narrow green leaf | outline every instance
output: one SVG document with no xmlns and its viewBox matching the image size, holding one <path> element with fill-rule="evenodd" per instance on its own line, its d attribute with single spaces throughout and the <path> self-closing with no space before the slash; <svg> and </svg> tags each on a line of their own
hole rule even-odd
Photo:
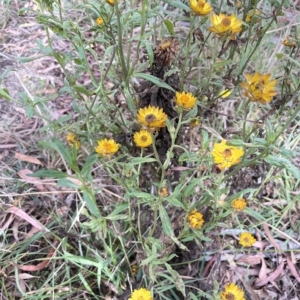
<svg viewBox="0 0 300 300">
<path fill-rule="evenodd" d="M 49 178 L 53 178 L 57 179 L 62 178 L 66 178 L 68 175 L 65 173 L 60 171 L 52 170 L 40 170 L 32 174 L 27 174 L 28 177 L 36 177 Z"/>
<path fill-rule="evenodd" d="M 8 89 L 0 88 L 0 97 L 2 97 L 7 100 L 12 100 L 9 94 L 9 91 L 7 90 Z"/>
<path fill-rule="evenodd" d="M 165 19 L 164 22 L 165 25 L 171 35 L 174 35 L 174 27 L 173 23 L 169 20 Z"/>
<path fill-rule="evenodd" d="M 164 82 L 160 79 L 156 77 L 149 74 L 141 73 L 135 73 L 134 72 L 133 77 L 139 77 L 144 79 L 150 81 L 159 87 L 168 89 L 174 92 L 176 92 L 171 86 Z"/>
<path fill-rule="evenodd" d="M 60 178 L 57 183 L 58 186 L 60 186 L 72 188 L 77 189 L 81 187 L 79 186 L 73 182 L 69 180 L 66 178 Z"/>
<path fill-rule="evenodd" d="M 96 202 L 94 195 L 92 195 L 90 191 L 83 190 L 83 199 L 85 200 L 87 207 L 88 208 L 90 213 L 98 218 L 101 218 L 101 214 Z"/>
<path fill-rule="evenodd" d="M 71 154 L 68 148 L 68 147 L 59 140 L 58 139 L 54 139 L 54 142 L 40 142 L 40 144 L 46 147 L 49 147 L 55 150 L 61 154 L 66 161 L 69 166 L 73 165 L 72 164 L 72 159 Z"/>
<path fill-rule="evenodd" d="M 172 1 L 174 0 L 163 0 L 163 2 L 167 3 L 171 6 L 181 9 L 181 10 L 190 11 L 190 8 L 186 5 L 180 1 L 178 0 Z"/>
<path fill-rule="evenodd" d="M 98 159 L 98 154 L 92 154 L 88 156 L 85 163 L 84 164 L 81 171 L 81 175 L 84 177 L 86 177 L 90 174 L 92 166 Z"/>
<path fill-rule="evenodd" d="M 78 93 L 82 93 L 83 94 L 88 95 L 88 96 L 93 94 L 93 92 L 89 91 L 85 88 L 83 86 L 79 86 L 75 85 L 74 88 Z"/>
<path fill-rule="evenodd" d="M 170 219 L 165 209 L 161 204 L 159 208 L 159 213 L 162 224 L 163 230 L 166 236 L 175 236 L 173 230 Z"/>
</svg>

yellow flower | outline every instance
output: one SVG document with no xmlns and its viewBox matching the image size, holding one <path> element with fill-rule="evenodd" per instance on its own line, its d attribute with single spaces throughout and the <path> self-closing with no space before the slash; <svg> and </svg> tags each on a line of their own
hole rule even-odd
<svg viewBox="0 0 300 300">
<path fill-rule="evenodd" d="M 182 93 L 176 92 L 175 101 L 178 106 L 183 108 L 184 109 L 190 109 L 194 107 L 196 103 L 197 99 L 197 98 L 192 95 L 191 93 L 181 92 Z"/>
<path fill-rule="evenodd" d="M 146 130 L 140 130 L 140 131 L 135 133 L 133 137 L 135 144 L 139 147 L 144 148 L 150 146 L 152 143 L 152 137 L 150 133 Z"/>
<path fill-rule="evenodd" d="M 290 37 L 288 36 L 284 41 L 283 39 L 282 43 L 284 46 L 292 48 L 296 46 L 296 45 L 295 41 L 290 41 Z"/>
<path fill-rule="evenodd" d="M 203 224 L 204 222 L 203 215 L 201 213 L 194 209 L 188 215 L 188 221 L 191 227 L 195 229 L 199 229 Z"/>
<path fill-rule="evenodd" d="M 96 23 L 100 26 L 101 26 L 105 23 L 104 22 L 103 18 L 99 17 L 96 19 Z"/>
<path fill-rule="evenodd" d="M 254 72 L 256 73 L 252 76 L 249 74 L 245 74 L 246 81 L 242 83 L 240 83 L 240 85 L 245 91 L 244 95 L 250 99 L 251 101 L 258 102 L 262 104 L 264 104 L 269 103 L 276 94 L 276 90 L 275 87 L 277 80 L 270 80 L 271 75 L 267 74 L 263 75 L 257 72 Z"/>
<path fill-rule="evenodd" d="M 225 286 L 225 290 L 221 293 L 221 299 L 224 300 L 246 300 L 245 295 L 244 297 L 244 292 L 241 288 L 237 286 L 233 283 L 230 284 Z"/>
<path fill-rule="evenodd" d="M 234 199 L 231 204 L 234 209 L 240 211 L 244 209 L 247 205 L 247 203 L 245 199 L 243 198 L 236 198 L 238 199 Z"/>
<path fill-rule="evenodd" d="M 215 143 L 214 146 L 213 150 L 211 153 L 214 159 L 214 163 L 217 164 L 218 168 L 221 170 L 226 169 L 224 168 L 229 168 L 233 165 L 237 164 L 241 162 L 241 158 L 244 154 L 244 150 L 242 148 L 234 146 L 227 145 L 226 141 L 222 139 L 221 143 Z"/>
<path fill-rule="evenodd" d="M 144 108 L 139 109 L 137 117 L 138 121 L 143 125 L 150 129 L 154 129 L 166 127 L 166 122 L 167 116 L 163 111 L 163 110 L 153 106 L 149 106 Z"/>
<path fill-rule="evenodd" d="M 190 7 L 192 11 L 196 14 L 200 16 L 204 16 L 208 14 L 212 11 L 212 8 L 210 4 L 205 0 L 198 0 L 200 1 L 194 0 L 190 0 Z"/>
<path fill-rule="evenodd" d="M 208 28 L 208 30 L 215 33 L 219 36 L 221 37 L 226 36 L 230 36 L 230 39 L 233 40 L 235 39 L 235 34 L 236 34 L 242 31 L 242 21 L 240 20 L 233 14 L 229 16 L 221 13 L 220 15 L 214 14 L 210 17 L 213 26 Z"/>
<path fill-rule="evenodd" d="M 76 146 L 76 149 L 80 149 L 79 148 L 81 144 L 76 135 L 72 133 L 68 133 L 66 137 L 66 139 L 69 145 L 72 146 L 73 146 L 74 142 Z"/>
<path fill-rule="evenodd" d="M 253 21 L 251 22 L 255 23 L 259 22 L 259 19 L 260 11 L 256 9 L 252 9 L 247 13 L 246 17 L 245 22 L 250 23 L 253 17 Z"/>
<path fill-rule="evenodd" d="M 239 244 L 245 247 L 251 247 L 256 241 L 256 239 L 251 235 L 252 234 L 248 232 L 244 232 L 240 235 L 239 240 Z"/>
<path fill-rule="evenodd" d="M 96 152 L 101 156 L 106 156 L 108 157 L 116 153 L 119 149 L 119 144 L 118 144 L 112 139 L 104 139 L 98 141 L 98 145 L 99 146 L 95 147 L 95 152 Z"/>
<path fill-rule="evenodd" d="M 114 4 L 115 0 L 106 0 L 106 1 L 109 5 L 114 6 Z M 118 2 L 119 2 L 119 1 L 118 0 Z"/>
<path fill-rule="evenodd" d="M 144 288 L 140 288 L 142 289 L 135 289 L 131 295 L 131 297 L 127 300 L 153 300 L 152 295 L 151 297 L 151 292 Z"/>
</svg>

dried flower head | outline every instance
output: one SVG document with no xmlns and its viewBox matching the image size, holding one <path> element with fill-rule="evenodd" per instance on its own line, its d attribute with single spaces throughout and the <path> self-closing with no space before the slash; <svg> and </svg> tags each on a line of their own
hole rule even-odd
<svg viewBox="0 0 300 300">
<path fill-rule="evenodd" d="M 189 213 L 187 218 L 189 223 L 192 228 L 197 229 L 198 229 L 202 226 L 204 222 L 203 215 L 201 213 L 194 209 Z"/>
<path fill-rule="evenodd" d="M 204 16 L 208 14 L 212 11 L 212 8 L 210 4 L 205 0 L 198 0 L 200 1 L 194 0 L 190 0 L 190 7 L 192 11 L 196 14 L 200 16 Z"/>
<path fill-rule="evenodd" d="M 245 21 L 248 23 L 252 22 L 253 23 L 258 23 L 260 19 L 260 11 L 256 9 L 252 9 L 247 13 Z"/>
<path fill-rule="evenodd" d="M 179 49 L 179 42 L 175 39 L 168 39 L 164 40 L 163 38 L 159 46 L 155 46 L 153 50 L 154 54 L 154 60 L 155 64 L 157 64 L 161 66 L 168 66 L 175 57 L 175 56 Z"/>
<path fill-rule="evenodd" d="M 242 21 L 240 20 L 233 14 L 229 16 L 225 14 L 221 14 L 217 15 L 218 14 L 212 14 L 210 18 L 213 26 L 208 28 L 210 31 L 215 33 L 220 37 L 225 37 L 229 36 L 231 40 L 235 40 L 235 35 L 240 32 L 242 31 Z"/>
<path fill-rule="evenodd" d="M 269 103 L 276 94 L 276 91 L 275 86 L 277 82 L 277 80 L 270 80 L 271 76 L 272 75 L 268 74 L 263 75 L 257 72 L 256 71 L 252 77 L 250 74 L 245 74 L 246 81 L 242 83 L 240 83 L 240 85 L 245 91 L 244 95 L 254 102 L 258 102 L 262 104 L 264 104 Z"/>
<path fill-rule="evenodd" d="M 176 92 L 175 99 L 176 105 L 184 109 L 190 109 L 194 107 L 196 103 L 197 99 L 197 98 L 192 95 L 191 93 L 181 92 L 182 93 Z"/>
<path fill-rule="evenodd" d="M 244 209 L 247 205 L 247 203 L 245 199 L 243 198 L 236 198 L 238 199 L 234 199 L 231 204 L 232 207 L 236 210 L 240 211 Z"/>
<path fill-rule="evenodd" d="M 246 300 L 243 290 L 239 287 L 237 286 L 233 283 L 230 284 L 225 286 L 224 290 L 221 294 L 221 299 L 224 300 Z"/>
<path fill-rule="evenodd" d="M 137 289 L 135 289 L 131 295 L 131 297 L 127 300 L 153 300 L 152 295 L 151 297 L 151 292 L 144 288 Z"/>
<path fill-rule="evenodd" d="M 168 187 L 162 187 L 161 189 L 160 187 L 159 194 L 160 197 L 165 197 L 169 196 L 169 192 L 167 188 Z"/>
<path fill-rule="evenodd" d="M 99 146 L 95 147 L 95 152 L 96 152 L 101 156 L 105 157 L 109 157 L 114 154 L 119 150 L 119 144 L 118 144 L 112 139 L 104 139 L 98 141 L 98 145 Z"/>
<path fill-rule="evenodd" d="M 76 135 L 72 133 L 68 133 L 66 137 L 66 139 L 69 145 L 72 146 L 73 146 L 74 142 L 76 146 L 76 149 L 79 149 L 81 144 Z"/>
<path fill-rule="evenodd" d="M 151 130 L 157 130 L 155 129 L 166 127 L 166 124 L 167 116 L 163 111 L 163 110 L 153 106 L 149 106 L 144 108 L 139 109 L 138 113 L 137 118 L 140 123 L 141 124 Z"/>
<path fill-rule="evenodd" d="M 132 266 L 131 264 L 131 270 L 133 275 L 137 275 L 139 270 L 139 266 L 137 264 L 133 264 Z"/>
<path fill-rule="evenodd" d="M 244 154 L 244 150 L 242 148 L 234 146 L 227 145 L 226 141 L 222 139 L 221 143 L 215 143 L 214 146 L 212 153 L 211 151 L 212 156 L 213 154 L 214 162 L 220 170 L 222 170 L 226 168 L 230 168 L 233 165 L 237 164 L 241 162 L 241 159 Z"/>
<path fill-rule="evenodd" d="M 96 23 L 100 26 L 101 26 L 105 23 L 104 22 L 103 18 L 99 17 L 96 19 Z"/>
<path fill-rule="evenodd" d="M 248 232 L 245 232 L 241 233 L 241 234 L 239 238 L 239 244 L 245 247 L 251 247 L 256 241 L 256 239 L 251 235 L 252 234 Z"/>
<path fill-rule="evenodd" d="M 200 125 L 200 118 L 195 118 L 191 120 L 190 125 L 192 128 L 196 127 Z"/>
<path fill-rule="evenodd" d="M 152 137 L 150 133 L 146 130 L 140 130 L 140 131 L 135 133 L 133 137 L 134 143 L 135 141 L 136 146 L 143 148 L 150 146 L 152 143 Z"/>
<path fill-rule="evenodd" d="M 292 48 L 296 46 L 296 42 L 291 40 L 290 39 L 289 35 L 287 38 L 282 41 L 282 43 L 285 47 L 289 47 Z"/>
</svg>

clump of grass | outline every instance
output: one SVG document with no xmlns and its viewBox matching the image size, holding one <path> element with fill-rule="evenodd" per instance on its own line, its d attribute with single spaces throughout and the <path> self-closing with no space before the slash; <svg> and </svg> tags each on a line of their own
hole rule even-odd
<svg viewBox="0 0 300 300">
<path fill-rule="evenodd" d="M 62 201 L 44 222 L 45 232 L 18 243 L 15 257 L 11 251 L 8 256 L 19 266 L 29 264 L 36 260 L 34 251 L 26 252 L 26 247 L 45 249 L 42 260 L 51 260 L 39 270 L 39 279 L 33 280 L 34 284 L 18 285 L 16 289 L 24 299 L 34 295 L 40 299 L 46 297 L 102 299 L 109 296 L 121 299 L 217 299 L 244 299 L 263 285 L 260 277 L 249 275 L 256 283 L 243 285 L 246 279 L 226 261 L 230 256 L 233 261 L 237 254 L 251 253 L 241 246 L 250 247 L 252 253 L 262 253 L 260 263 L 266 263 L 263 255 L 267 244 L 275 245 L 266 224 L 274 229 L 273 235 L 277 235 L 282 224 L 288 224 L 287 238 L 295 233 L 295 227 L 289 226 L 297 196 L 289 191 L 297 186 L 300 173 L 293 161 L 299 148 L 294 138 L 300 106 L 297 101 L 299 94 L 298 66 L 299 43 L 296 37 L 279 52 L 277 46 L 282 36 L 274 30 L 278 28 L 278 20 L 285 10 L 285 1 L 237 1 L 231 7 L 227 1 L 192 1 L 188 3 L 177 1 L 157 2 L 121 1 L 94 1 L 74 2 L 72 7 L 58 1 L 41 1 L 36 20 L 45 26 L 47 42 L 39 45 L 40 51 L 56 59 L 64 74 L 65 82 L 59 93 L 67 93 L 73 97 L 72 112 L 77 118 L 66 117 L 55 123 L 48 118 L 44 129 L 52 132 L 53 138 L 39 143 L 59 161 L 54 168 L 44 168 L 34 173 L 35 177 L 56 179 L 57 186 L 67 189 L 70 196 L 67 209 Z M 224 272 L 211 277 L 216 268 L 215 260 L 230 270 L 230 278 L 224 281 Z M 72 49 L 67 52 L 58 52 L 55 48 L 55 39 L 63 39 Z M 269 204 L 280 199 L 276 194 L 287 197 L 287 209 L 279 202 L 272 208 Z M 8 294 L 9 288 L 4 284 L 2 288 Z M 273 52 L 272 64 L 266 67 Z M 271 289 L 270 281 L 266 280 L 264 284 Z M 35 103 L 36 113 L 43 117 Z M 243 241 L 239 243 L 238 235 L 243 236 Z M 274 40 L 270 43 L 270 31 Z M 279 254 L 284 248 L 277 248 Z M 221 256 L 227 252 L 227 259 Z"/>
</svg>

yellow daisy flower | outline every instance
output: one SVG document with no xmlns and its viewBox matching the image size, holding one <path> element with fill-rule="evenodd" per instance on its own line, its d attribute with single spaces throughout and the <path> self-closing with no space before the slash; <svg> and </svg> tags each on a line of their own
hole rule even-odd
<svg viewBox="0 0 300 300">
<path fill-rule="evenodd" d="M 196 103 L 197 99 L 198 98 L 194 97 L 191 93 L 181 92 L 182 93 L 176 92 L 175 99 L 176 105 L 183 108 L 184 109 L 190 109 L 194 107 Z"/>
<path fill-rule="evenodd" d="M 244 293 L 244 292 L 241 288 L 237 286 L 233 283 L 230 284 L 225 286 L 224 290 L 221 294 L 221 299 L 224 300 L 246 300 Z"/>
<path fill-rule="evenodd" d="M 76 149 L 80 149 L 79 148 L 81 144 L 76 135 L 72 133 L 68 133 L 66 137 L 66 139 L 69 145 L 72 147 L 75 142 L 76 148 Z"/>
<path fill-rule="evenodd" d="M 201 213 L 194 209 L 188 215 L 188 221 L 190 226 L 195 229 L 199 229 L 203 224 L 204 222 L 203 215 Z"/>
<path fill-rule="evenodd" d="M 238 199 L 234 199 L 231 204 L 232 207 L 236 210 L 240 211 L 244 209 L 247 205 L 247 203 L 245 199 L 243 198 L 236 198 Z"/>
<path fill-rule="evenodd" d="M 100 26 L 101 26 L 105 23 L 104 22 L 103 18 L 99 17 L 96 19 L 96 23 Z"/>
<path fill-rule="evenodd" d="M 135 133 L 133 137 L 134 143 L 135 141 L 136 146 L 143 148 L 150 146 L 152 143 L 152 137 L 150 133 L 146 130 L 140 130 L 140 131 Z"/>
<path fill-rule="evenodd" d="M 256 239 L 251 235 L 252 234 L 248 232 L 245 232 L 241 233 L 241 234 L 239 238 L 239 244 L 245 247 L 251 247 L 256 241 Z"/>
<path fill-rule="evenodd" d="M 254 102 L 258 102 L 262 104 L 264 104 L 269 103 L 276 94 L 276 91 L 275 86 L 277 82 L 277 80 L 270 80 L 271 75 L 267 74 L 263 75 L 257 72 L 256 71 L 252 77 L 250 74 L 245 74 L 246 81 L 242 83 L 240 83 L 240 85 L 245 91 L 244 95 Z"/>
<path fill-rule="evenodd" d="M 104 139 L 98 141 L 98 145 L 99 146 L 95 147 L 95 152 L 96 152 L 101 156 L 108 157 L 116 153 L 119 149 L 119 144 L 118 144 L 112 139 Z"/>
<path fill-rule="evenodd" d="M 252 9 L 247 13 L 246 17 L 245 22 L 250 23 L 253 17 L 253 23 L 258 23 L 260 18 L 259 19 L 260 11 L 256 9 Z"/>
<path fill-rule="evenodd" d="M 127 300 L 153 300 L 152 295 L 151 297 L 151 292 L 144 288 L 137 289 L 135 289 L 131 295 L 131 297 Z"/>
<path fill-rule="evenodd" d="M 205 0 L 198 0 L 200 1 L 194 0 L 190 0 L 190 7 L 192 11 L 196 14 L 200 16 L 204 16 L 208 14 L 212 11 L 212 8 L 210 4 Z"/>
<path fill-rule="evenodd" d="M 214 14 L 211 15 L 210 19 L 212 23 L 213 26 L 208 28 L 208 30 L 215 33 L 219 36 L 221 37 L 225 36 L 229 36 L 231 40 L 235 40 L 235 34 L 236 34 L 242 31 L 242 21 L 240 20 L 233 14 L 229 16 L 225 14 L 222 14 L 222 13 L 218 15 L 214 13 Z"/>
<path fill-rule="evenodd" d="M 237 164 L 241 162 L 241 159 L 244 154 L 244 150 L 242 148 L 234 146 L 227 145 L 226 141 L 222 139 L 221 143 L 215 143 L 214 146 L 213 150 L 211 153 L 214 159 L 214 162 L 220 170 L 222 170 L 226 168 L 230 168 L 233 165 Z"/>
<path fill-rule="evenodd" d="M 115 0 L 106 0 L 106 1 L 109 5 L 114 6 L 114 4 Z M 119 3 L 119 0 L 118 1 Z"/>
<path fill-rule="evenodd" d="M 167 116 L 163 111 L 163 110 L 153 106 L 149 106 L 144 108 L 139 109 L 137 117 L 138 121 L 149 129 L 154 129 L 166 127 L 166 122 Z"/>
</svg>

